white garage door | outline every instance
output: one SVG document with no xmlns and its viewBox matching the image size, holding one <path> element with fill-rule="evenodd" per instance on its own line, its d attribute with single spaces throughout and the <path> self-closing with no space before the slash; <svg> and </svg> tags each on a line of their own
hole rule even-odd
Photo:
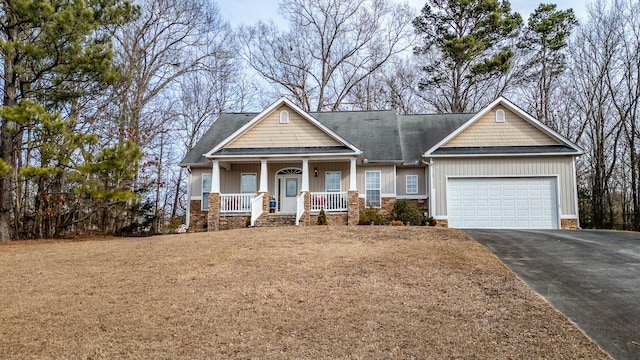
<svg viewBox="0 0 640 360">
<path fill-rule="evenodd" d="M 495 228 L 558 229 L 556 178 L 452 178 L 447 180 L 448 223 L 449 227 L 458 228 Z"/>
</svg>

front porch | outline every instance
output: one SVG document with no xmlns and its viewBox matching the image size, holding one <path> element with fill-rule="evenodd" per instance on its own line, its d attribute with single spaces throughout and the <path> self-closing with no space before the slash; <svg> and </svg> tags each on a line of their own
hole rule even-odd
<svg viewBox="0 0 640 360">
<path fill-rule="evenodd" d="M 212 231 L 250 226 L 308 225 L 316 223 L 319 212 L 324 209 L 330 224 L 357 225 L 359 218 L 359 204 L 356 177 L 356 158 L 352 157 L 347 159 L 343 158 L 314 160 L 301 159 L 299 163 L 261 160 L 259 164 L 254 162 L 226 163 L 213 159 L 210 186 L 210 190 L 207 194 L 207 184 L 203 184 L 203 198 L 207 197 L 207 230 Z M 349 191 L 341 190 L 348 185 Z"/>
</svg>

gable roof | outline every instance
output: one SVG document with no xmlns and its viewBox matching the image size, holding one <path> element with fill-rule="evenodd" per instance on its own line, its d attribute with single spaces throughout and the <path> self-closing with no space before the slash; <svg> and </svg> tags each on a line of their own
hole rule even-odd
<svg viewBox="0 0 640 360">
<path fill-rule="evenodd" d="M 540 154 L 577 155 L 583 153 L 579 147 L 536 120 L 519 108 L 503 98 L 499 98 L 477 114 L 442 114 L 398 115 L 393 111 L 368 111 L 320 112 L 306 113 L 285 99 L 281 99 L 261 113 L 223 113 L 181 162 L 180 166 L 205 166 L 211 163 L 206 156 L 268 156 L 318 154 L 361 154 L 369 162 L 401 163 L 405 165 L 419 165 L 424 157 L 439 156 L 486 156 Z M 340 146 L 268 148 L 225 148 L 224 146 L 249 129 L 261 119 L 284 103 L 297 111 L 314 125 L 340 142 Z M 444 147 L 442 146 L 466 129 L 497 105 L 504 106 L 544 133 L 558 141 L 558 145 L 530 146 Z"/>
<path fill-rule="evenodd" d="M 349 149 L 355 153 L 361 153 L 360 149 L 359 149 L 344 139 L 339 135 L 329 129 L 321 123 L 287 99 L 282 97 L 252 119 L 216 145 L 203 156 L 210 157 L 241 136 L 249 131 L 263 120 L 274 111 L 283 105 L 285 105 L 302 117 L 305 120 L 309 122 L 327 135 L 335 140 L 343 146 Z"/>
<path fill-rule="evenodd" d="M 549 154 L 574 154 L 578 155 L 583 153 L 583 150 L 550 128 L 540 122 L 505 98 L 501 96 L 493 102 L 471 117 L 470 119 L 426 151 L 423 155 L 425 157 L 436 156 L 469 155 L 484 156 L 490 154 L 498 155 L 511 154 L 517 154 L 521 155 L 528 154 L 544 153 Z M 515 113 L 518 117 L 531 125 L 535 128 L 560 144 L 559 146 L 546 146 L 547 152 L 544 146 L 508 146 L 511 150 L 504 152 L 507 147 L 501 146 L 475 147 L 461 147 L 457 152 L 450 149 L 444 150 L 444 146 L 481 119 L 490 111 L 500 105 Z M 553 148 L 553 152 L 549 151 Z"/>
</svg>

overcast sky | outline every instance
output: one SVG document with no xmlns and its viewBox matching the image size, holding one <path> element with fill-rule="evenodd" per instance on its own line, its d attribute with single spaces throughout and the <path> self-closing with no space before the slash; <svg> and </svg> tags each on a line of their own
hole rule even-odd
<svg viewBox="0 0 640 360">
<path fill-rule="evenodd" d="M 252 25 L 261 20 L 266 21 L 273 20 L 277 23 L 279 18 L 278 9 L 278 0 L 218 0 L 217 2 L 224 18 L 228 20 L 232 26 L 243 25 Z M 586 16 L 586 0 L 580 0 L 534 1 L 528 0 L 511 0 L 512 9 L 520 13 L 524 19 L 538 6 L 540 2 L 549 3 L 556 3 L 559 9 L 573 8 L 579 20 L 583 20 Z M 419 10 L 425 4 L 425 0 L 408 0 L 409 4 L 417 10 L 416 15 Z"/>
</svg>

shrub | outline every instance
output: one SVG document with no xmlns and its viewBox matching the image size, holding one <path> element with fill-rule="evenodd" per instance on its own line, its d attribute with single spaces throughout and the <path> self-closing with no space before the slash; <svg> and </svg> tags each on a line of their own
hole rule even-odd
<svg viewBox="0 0 640 360">
<path fill-rule="evenodd" d="M 169 233 L 174 233 L 178 232 L 179 227 L 183 224 L 184 220 L 184 216 L 176 216 L 170 218 L 168 223 L 167 225 L 167 229 Z"/>
<path fill-rule="evenodd" d="M 431 216 L 428 216 L 424 218 L 422 225 L 425 226 L 436 226 L 437 223 L 435 219 Z"/>
<path fill-rule="evenodd" d="M 359 224 L 362 225 L 369 225 L 373 223 L 375 225 L 382 225 L 384 222 L 384 218 L 379 214 L 377 209 L 372 207 L 368 207 L 365 211 L 365 212 L 360 214 L 359 220 Z"/>
<path fill-rule="evenodd" d="M 393 220 L 401 221 L 403 223 L 413 225 L 421 225 L 423 221 L 424 217 L 409 200 L 405 199 L 401 199 L 396 201 L 393 209 L 391 213 Z"/>
<path fill-rule="evenodd" d="M 317 224 L 320 225 L 327 225 L 327 219 L 326 214 L 324 209 L 321 209 L 317 219 Z"/>
<path fill-rule="evenodd" d="M 392 226 L 404 226 L 404 223 L 401 221 L 397 220 L 393 220 L 391 223 Z"/>
</svg>

